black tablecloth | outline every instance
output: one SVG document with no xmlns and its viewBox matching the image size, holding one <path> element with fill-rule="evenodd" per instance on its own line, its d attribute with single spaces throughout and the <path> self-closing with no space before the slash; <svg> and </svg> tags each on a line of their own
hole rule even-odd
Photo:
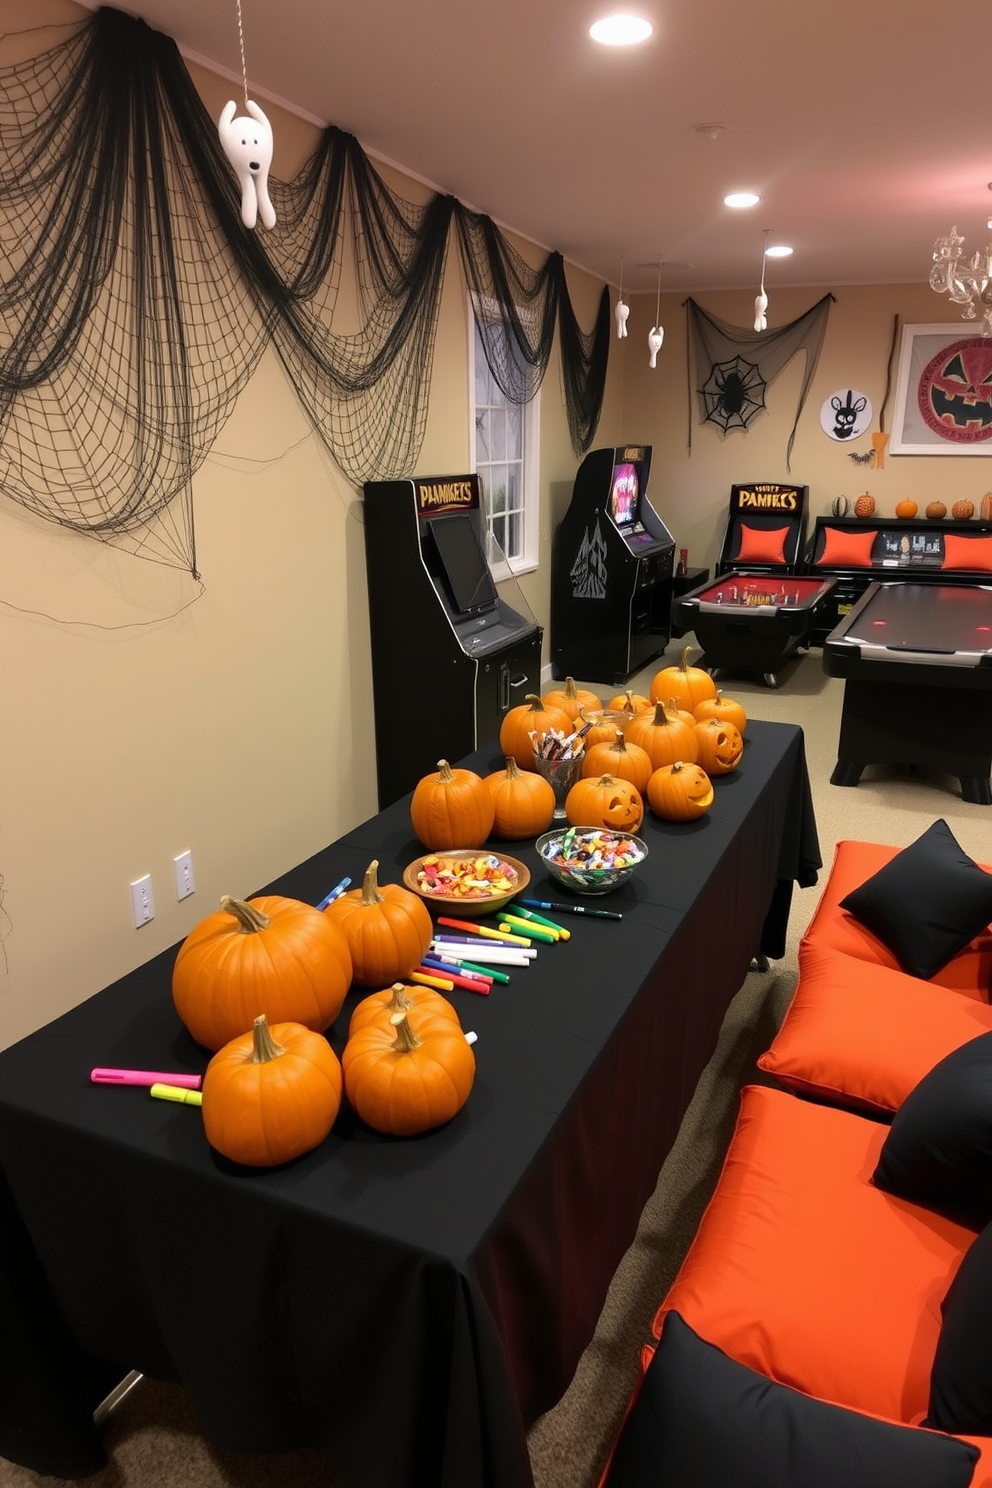
<svg viewBox="0 0 992 1488">
<path fill-rule="evenodd" d="M 245 1171 L 210 1152 L 197 1109 L 151 1099 L 144 1089 L 91 1086 L 93 1065 L 203 1071 L 208 1058 L 179 1024 L 169 990 L 174 947 L 0 1055 L 0 1217 L 9 1204 L 0 1253 L 0 1313 L 7 1370 L 0 1370 L 0 1453 L 38 1470 L 78 1476 L 93 1471 L 101 1448 L 87 1416 L 95 1381 L 108 1364 L 183 1383 L 208 1433 L 220 1446 L 249 1452 L 315 1447 L 328 1455 L 351 1488 L 525 1488 L 531 1481 L 524 1432 L 565 1391 L 732 999 L 756 951 L 781 955 L 792 883 L 813 884 L 820 863 L 800 729 L 751 722 L 740 769 L 717 781 L 712 812 L 691 825 L 645 820 L 649 859 L 604 905 L 623 912 L 622 923 L 571 917 L 569 942 L 541 949 L 536 963 L 487 996 L 452 993 L 464 1027 L 478 1032 L 476 1084 L 466 1108 L 444 1129 L 402 1141 L 368 1132 L 346 1109 L 320 1149 L 274 1171 Z M 357 883 L 374 856 L 387 883 L 418 853 L 404 800 L 265 888 L 316 903 L 345 873 Z M 537 897 L 562 898 L 527 843 L 514 850 L 530 864 Z M 329 1035 L 340 1052 L 355 992 Z M 500 763 L 491 749 L 467 760 L 483 774 Z"/>
</svg>

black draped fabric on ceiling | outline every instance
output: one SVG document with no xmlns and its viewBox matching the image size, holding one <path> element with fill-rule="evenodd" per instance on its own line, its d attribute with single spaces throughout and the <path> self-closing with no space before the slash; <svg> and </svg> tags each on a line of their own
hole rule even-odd
<svg viewBox="0 0 992 1488">
<path fill-rule="evenodd" d="M 546 370 L 557 328 L 565 403 L 576 455 L 592 442 L 601 408 L 609 347 L 609 303 L 605 285 L 593 331 L 582 333 L 571 309 L 561 255 L 551 254 L 541 269 L 530 269 L 491 223 L 441 193 L 414 205 L 386 186 L 353 137 L 330 125 L 294 181 L 269 181 L 278 224 L 269 232 L 247 231 L 240 221 L 238 185 L 174 42 L 121 12 L 104 6 L 44 54 L 0 70 L 0 491 L 35 515 L 164 564 L 197 571 L 191 484 L 268 345 L 273 346 L 313 427 L 352 483 L 409 475 L 415 468 L 426 426 L 436 329 L 452 218 L 492 372 L 510 400 L 532 398 Z M 359 327 L 346 333 L 332 329 L 346 249 L 354 264 Z"/>
</svg>

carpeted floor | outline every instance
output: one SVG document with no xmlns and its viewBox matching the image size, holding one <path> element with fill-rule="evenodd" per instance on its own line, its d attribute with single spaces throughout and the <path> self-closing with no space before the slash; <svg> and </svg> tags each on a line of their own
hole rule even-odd
<svg viewBox="0 0 992 1488">
<path fill-rule="evenodd" d="M 787 955 L 766 973 L 751 972 L 729 1008 L 714 1055 L 703 1075 L 632 1244 L 616 1274 L 594 1336 L 562 1401 L 534 1425 L 529 1438 L 536 1488 L 593 1488 L 637 1373 L 638 1354 L 655 1309 L 676 1272 L 713 1187 L 733 1125 L 740 1086 L 758 1077 L 753 1061 L 770 1043 L 795 988 L 796 946 L 820 894 L 817 888 L 795 892 Z M 775 692 L 756 679 L 720 676 L 722 690 L 741 700 L 751 717 L 802 725 L 824 864 L 829 866 L 835 842 L 846 837 L 906 846 L 938 817 L 945 817 L 965 851 L 982 862 L 992 860 L 991 809 L 961 802 L 956 779 L 879 767 L 867 769 L 858 788 L 831 787 L 843 684 L 824 675 L 820 652 L 815 650 L 785 665 Z M 344 1488 L 328 1463 L 313 1453 L 247 1457 L 217 1450 L 203 1437 L 183 1389 L 144 1379 L 109 1417 L 105 1435 L 111 1464 L 86 1482 L 89 1488 L 297 1488 Z M 44 1478 L 0 1460 L 1 1488 L 59 1488 L 60 1479 Z M 674 661 L 689 635 L 629 681 L 635 691 L 647 692 L 655 670 Z M 587 679 L 577 679 L 608 698 L 618 689 Z M 394 1488 L 430 1488 L 420 1484 L 397 1484 Z"/>
</svg>

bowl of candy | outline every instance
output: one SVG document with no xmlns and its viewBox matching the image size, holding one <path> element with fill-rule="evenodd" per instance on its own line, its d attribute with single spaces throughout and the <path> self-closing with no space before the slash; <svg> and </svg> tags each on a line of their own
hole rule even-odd
<svg viewBox="0 0 992 1488">
<path fill-rule="evenodd" d="M 501 853 L 491 853 L 481 849 L 456 849 L 421 855 L 405 868 L 403 875 L 403 884 L 424 899 L 435 912 L 458 918 L 494 913 L 503 908 L 516 896 L 526 892 L 531 876 L 525 863 Z"/>
<path fill-rule="evenodd" d="M 629 878 L 648 854 L 648 847 L 641 839 L 631 834 L 605 828 L 573 827 L 552 829 L 537 839 L 536 849 L 547 870 L 560 884 L 581 894 L 596 895 L 609 893 Z"/>
</svg>

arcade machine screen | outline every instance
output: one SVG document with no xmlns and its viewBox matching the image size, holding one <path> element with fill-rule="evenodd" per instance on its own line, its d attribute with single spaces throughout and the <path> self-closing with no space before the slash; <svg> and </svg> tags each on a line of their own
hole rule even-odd
<svg viewBox="0 0 992 1488">
<path fill-rule="evenodd" d="M 440 559 L 453 607 L 458 614 L 464 616 L 479 615 L 496 608 L 498 598 L 491 572 L 486 559 L 475 523 L 468 512 L 431 520 L 429 526 Z"/>
<path fill-rule="evenodd" d="M 623 528 L 633 528 L 637 518 L 639 483 L 638 471 L 633 463 L 621 463 L 614 467 L 610 501 L 610 513 L 617 526 Z"/>
</svg>

